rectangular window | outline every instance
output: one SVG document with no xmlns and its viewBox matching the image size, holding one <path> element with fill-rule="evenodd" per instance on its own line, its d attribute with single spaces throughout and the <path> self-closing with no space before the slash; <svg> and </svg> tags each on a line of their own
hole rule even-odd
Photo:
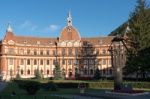
<svg viewBox="0 0 150 99">
<path fill-rule="evenodd" d="M 46 55 L 50 55 L 49 50 L 47 50 L 46 53 Z"/>
<path fill-rule="evenodd" d="M 64 47 L 62 50 L 62 56 L 65 56 L 65 52 L 66 54 Z"/>
<path fill-rule="evenodd" d="M 9 65 L 13 65 L 13 58 L 9 58 Z"/>
<path fill-rule="evenodd" d="M 72 60 L 70 58 L 68 61 L 69 66 L 70 65 L 72 64 Z"/>
<path fill-rule="evenodd" d="M 9 48 L 8 50 L 8 54 L 14 54 L 14 49 L 13 48 Z"/>
<path fill-rule="evenodd" d="M 56 60 L 53 60 L 53 65 L 57 64 L 56 63 Z"/>
<path fill-rule="evenodd" d="M 43 60 L 41 58 L 40 63 L 40 65 L 43 65 Z"/>
<path fill-rule="evenodd" d="M 24 54 L 24 50 L 22 49 L 20 49 L 20 54 L 23 55 Z"/>
<path fill-rule="evenodd" d="M 40 55 L 43 55 L 43 50 L 40 50 Z"/>
<path fill-rule="evenodd" d="M 53 55 L 55 56 L 56 55 L 56 51 L 54 49 L 53 51 Z"/>
<path fill-rule="evenodd" d="M 69 56 L 72 55 L 72 50 L 73 49 L 69 48 L 68 53 Z"/>
<path fill-rule="evenodd" d="M 63 58 L 62 63 L 64 66 L 65 64 L 65 60 Z"/>
<path fill-rule="evenodd" d="M 20 65 L 23 65 L 24 63 L 24 59 L 21 59 L 20 61 Z"/>
<path fill-rule="evenodd" d="M 37 61 L 38 60 L 34 59 L 34 65 L 37 65 Z"/>
<path fill-rule="evenodd" d="M 47 61 L 47 65 L 51 64 L 50 63 L 48 59 Z"/>
<path fill-rule="evenodd" d="M 30 65 L 30 59 L 27 59 L 27 65 Z"/>
<path fill-rule="evenodd" d="M 34 51 L 34 55 L 37 55 L 37 51 L 35 49 Z"/>
<path fill-rule="evenodd" d="M 103 59 L 103 65 L 106 65 L 106 59 Z"/>
<path fill-rule="evenodd" d="M 27 53 L 29 56 L 30 52 L 30 49 L 27 49 Z"/>
</svg>

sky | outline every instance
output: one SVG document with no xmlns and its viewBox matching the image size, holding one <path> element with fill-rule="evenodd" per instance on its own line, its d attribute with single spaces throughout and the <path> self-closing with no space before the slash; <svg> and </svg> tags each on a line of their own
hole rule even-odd
<svg viewBox="0 0 150 99">
<path fill-rule="evenodd" d="M 134 11 L 136 4 L 136 0 L 0 0 L 0 39 L 3 39 L 6 33 L 6 29 L 8 25 L 8 23 L 10 23 L 12 27 L 14 35 L 21 36 L 25 36 L 46 37 L 59 37 L 60 33 L 65 26 L 66 26 L 67 18 L 69 10 L 71 11 L 73 26 L 77 28 L 77 29 L 80 33 L 81 37 L 89 37 L 106 36 L 112 31 L 129 19 L 129 15 Z M 147 3 L 150 4 L 150 0 L 147 0 Z"/>
</svg>

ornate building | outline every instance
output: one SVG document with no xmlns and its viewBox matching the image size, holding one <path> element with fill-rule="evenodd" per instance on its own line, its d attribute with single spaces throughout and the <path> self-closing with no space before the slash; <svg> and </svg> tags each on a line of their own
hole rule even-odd
<svg viewBox="0 0 150 99">
<path fill-rule="evenodd" d="M 103 37 L 81 38 L 80 34 L 76 28 L 72 25 L 72 19 L 70 11 L 67 20 L 67 25 L 61 30 L 59 38 L 42 38 L 34 37 L 16 36 L 13 31 L 10 24 L 8 26 L 5 37 L 3 39 L 0 43 L 0 72 L 4 80 L 5 79 L 9 79 L 12 77 L 16 77 L 16 74 L 20 74 L 22 78 L 27 78 L 36 76 L 35 75 L 35 70 L 39 69 L 42 74 L 46 77 L 53 77 L 54 70 L 56 61 L 57 61 L 66 77 L 75 77 L 76 72 L 81 77 L 93 77 L 96 68 L 99 68 L 101 71 L 101 75 L 104 76 L 112 76 L 111 59 L 109 52 L 108 53 L 108 48 L 113 38 L 112 36 L 104 37 Z"/>
</svg>

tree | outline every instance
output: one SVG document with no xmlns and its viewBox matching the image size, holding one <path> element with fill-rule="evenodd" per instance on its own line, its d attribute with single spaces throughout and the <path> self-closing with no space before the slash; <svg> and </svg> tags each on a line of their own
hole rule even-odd
<svg viewBox="0 0 150 99">
<path fill-rule="evenodd" d="M 149 53 L 146 49 L 150 47 L 150 42 L 149 44 L 150 40 L 150 9 L 147 7 L 146 2 L 145 0 L 137 0 L 137 5 L 134 11 L 134 12 L 131 13 L 129 22 L 131 30 L 131 31 L 128 36 L 130 40 L 130 41 L 135 42 L 131 45 L 130 46 L 130 52 L 133 53 L 129 55 L 128 58 L 125 69 L 126 74 L 138 73 L 136 72 L 140 70 L 139 69 L 139 68 L 141 69 L 140 71 L 143 70 L 142 73 L 146 72 L 146 68 L 144 67 L 147 67 L 147 64 L 143 64 L 147 61 L 149 61 L 148 58 L 145 58 L 145 55 L 149 54 Z"/>
<path fill-rule="evenodd" d="M 54 79 L 57 80 L 61 80 L 62 79 L 62 75 L 60 67 L 58 63 L 55 64 L 54 75 Z"/>
<path fill-rule="evenodd" d="M 94 75 L 93 79 L 94 77 L 94 79 L 99 80 L 100 78 L 101 77 L 99 68 L 96 68 Z"/>
<path fill-rule="evenodd" d="M 42 79 L 43 78 L 41 73 L 38 68 L 37 70 L 36 68 L 35 73 L 35 78 L 38 79 Z"/>
</svg>

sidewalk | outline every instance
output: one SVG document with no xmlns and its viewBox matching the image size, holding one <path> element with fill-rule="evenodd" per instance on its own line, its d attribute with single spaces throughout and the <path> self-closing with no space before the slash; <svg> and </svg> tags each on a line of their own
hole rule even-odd
<svg viewBox="0 0 150 99">
<path fill-rule="evenodd" d="M 0 82 L 0 92 L 5 88 L 7 84 L 5 83 L 7 82 Z"/>
</svg>

